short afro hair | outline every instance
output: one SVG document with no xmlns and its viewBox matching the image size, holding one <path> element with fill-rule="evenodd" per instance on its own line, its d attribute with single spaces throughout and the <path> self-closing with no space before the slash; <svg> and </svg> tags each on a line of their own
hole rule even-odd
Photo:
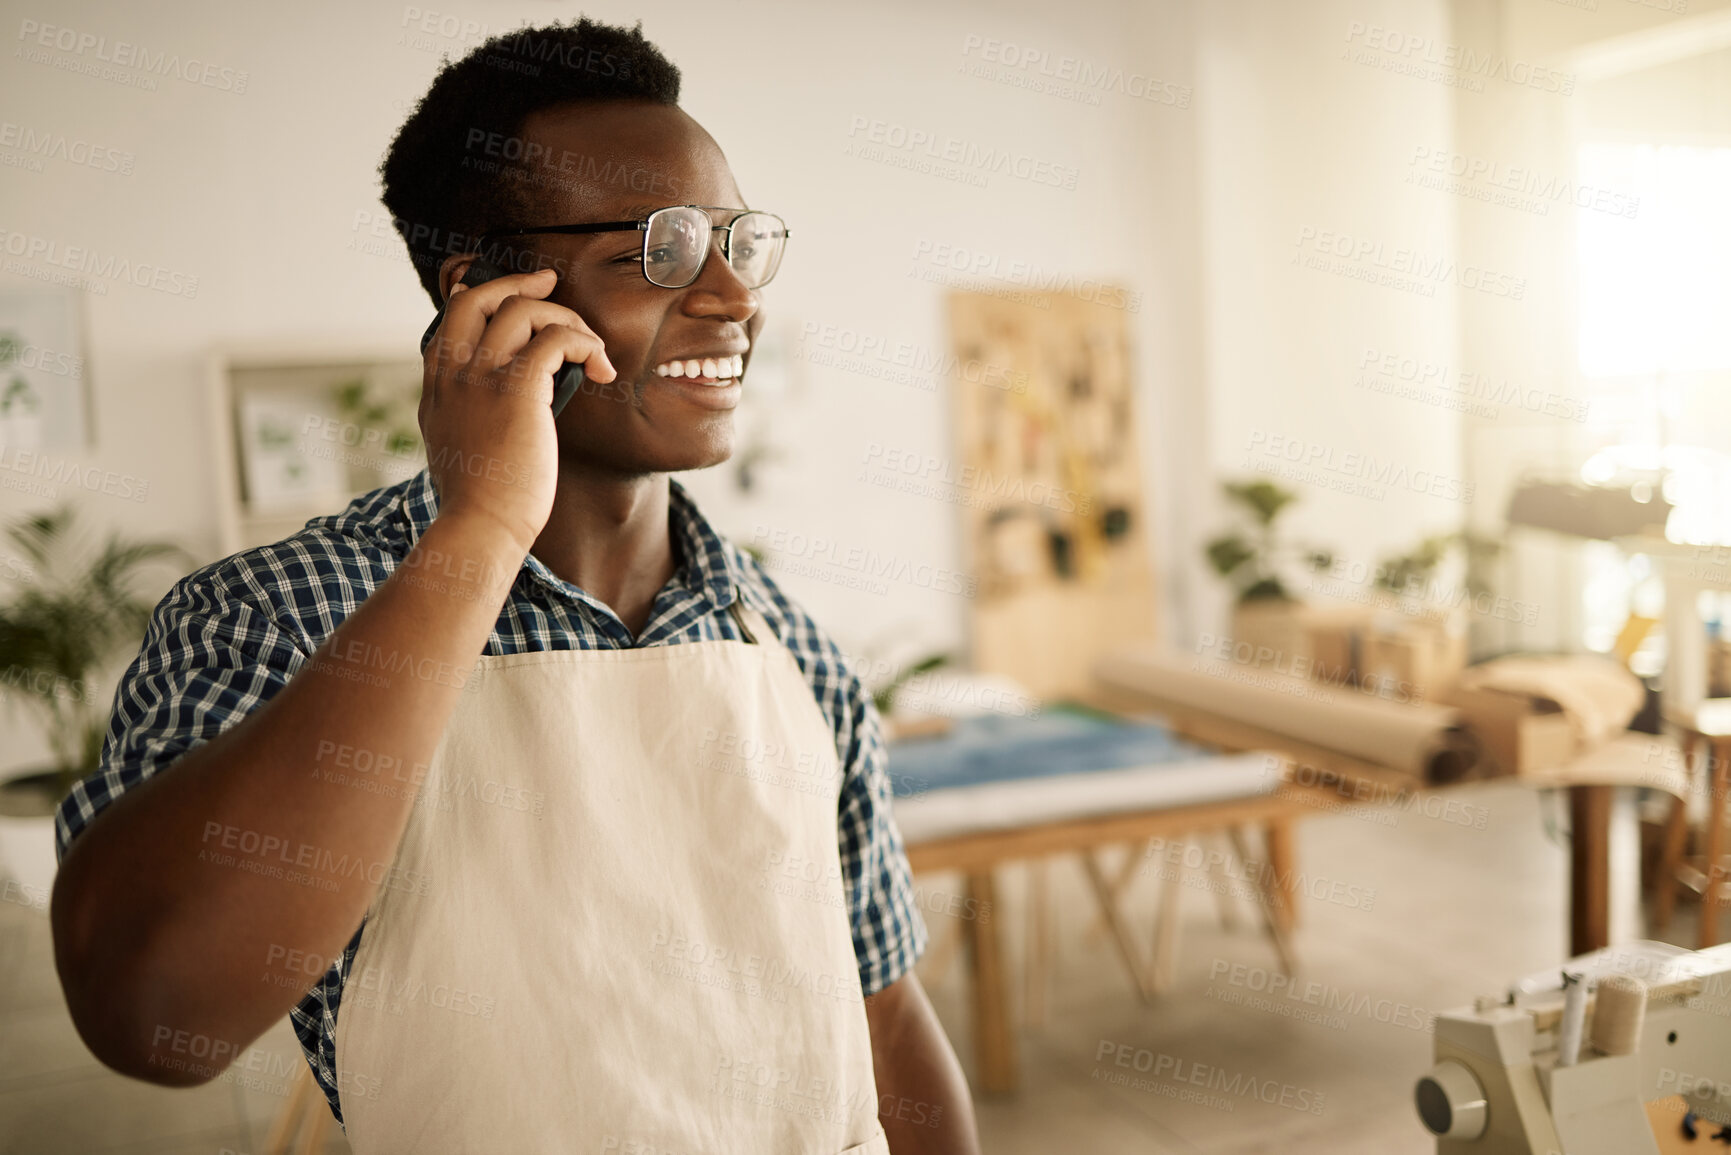
<svg viewBox="0 0 1731 1155">
<path fill-rule="evenodd" d="M 570 103 L 634 100 L 677 105 L 681 72 L 642 34 L 641 23 L 629 29 L 582 18 L 574 22 L 522 29 L 491 38 L 461 59 L 447 62 L 397 134 L 381 164 L 382 199 L 405 242 L 420 281 L 436 305 L 441 303 L 438 280 L 440 264 L 449 256 L 471 251 L 476 237 L 490 230 L 539 223 L 523 219 L 527 170 L 507 146 L 532 113 Z"/>
</svg>

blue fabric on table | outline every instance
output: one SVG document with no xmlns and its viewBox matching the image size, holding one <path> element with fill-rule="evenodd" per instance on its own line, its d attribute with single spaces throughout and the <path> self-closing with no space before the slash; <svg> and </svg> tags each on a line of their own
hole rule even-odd
<svg viewBox="0 0 1731 1155">
<path fill-rule="evenodd" d="M 1123 721 L 1075 711 L 1052 709 L 1033 716 L 989 715 L 960 719 L 943 735 L 891 742 L 888 747 L 888 768 L 896 797 L 914 797 L 934 790 L 1005 781 L 1155 766 L 1217 756 L 1214 752 L 1179 738 L 1161 723 Z"/>
</svg>

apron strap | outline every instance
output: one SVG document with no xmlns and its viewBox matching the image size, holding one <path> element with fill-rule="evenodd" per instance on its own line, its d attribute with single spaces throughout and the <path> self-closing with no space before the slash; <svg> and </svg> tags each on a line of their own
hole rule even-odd
<svg viewBox="0 0 1731 1155">
<path fill-rule="evenodd" d="M 768 626 L 762 615 L 744 605 L 742 596 L 737 593 L 734 600 L 727 608 L 735 620 L 746 644 L 757 644 L 759 634 L 769 632 Z"/>
</svg>

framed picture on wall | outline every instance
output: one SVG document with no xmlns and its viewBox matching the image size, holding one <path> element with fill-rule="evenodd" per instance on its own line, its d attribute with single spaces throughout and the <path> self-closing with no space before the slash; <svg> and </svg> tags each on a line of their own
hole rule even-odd
<svg viewBox="0 0 1731 1155">
<path fill-rule="evenodd" d="M 73 290 L 7 288 L 0 291 L 0 443 L 19 450 L 82 449 L 92 435 L 81 324 L 82 296 Z"/>
<path fill-rule="evenodd" d="M 322 395 L 260 390 L 241 396 L 238 409 L 246 502 L 251 510 L 261 513 L 305 511 L 307 516 L 340 508 L 349 496 L 348 475 L 342 463 L 334 457 L 316 452 L 319 446 L 308 442 L 304 431 L 338 421 L 336 404 Z"/>
</svg>

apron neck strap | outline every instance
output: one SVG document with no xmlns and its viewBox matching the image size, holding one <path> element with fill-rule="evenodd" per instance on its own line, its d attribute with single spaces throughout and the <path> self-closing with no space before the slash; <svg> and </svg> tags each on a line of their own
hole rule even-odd
<svg viewBox="0 0 1731 1155">
<path fill-rule="evenodd" d="M 728 610 L 735 620 L 746 644 L 757 644 L 759 634 L 767 631 L 767 624 L 760 614 L 744 606 L 742 596 L 736 593 L 735 599 L 728 605 Z"/>
</svg>

